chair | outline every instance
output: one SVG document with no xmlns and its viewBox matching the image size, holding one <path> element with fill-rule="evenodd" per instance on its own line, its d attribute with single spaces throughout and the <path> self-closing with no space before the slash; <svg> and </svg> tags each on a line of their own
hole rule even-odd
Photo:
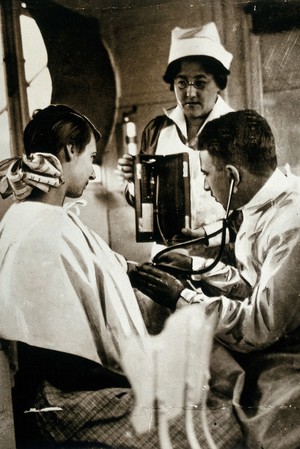
<svg viewBox="0 0 300 449">
<path fill-rule="evenodd" d="M 9 363 L 7 356 L 4 350 L 4 343 L 0 339 L 0 445 L 1 449 L 16 449 L 15 434 L 14 419 L 13 415 L 12 394 L 11 374 L 10 370 Z"/>
</svg>

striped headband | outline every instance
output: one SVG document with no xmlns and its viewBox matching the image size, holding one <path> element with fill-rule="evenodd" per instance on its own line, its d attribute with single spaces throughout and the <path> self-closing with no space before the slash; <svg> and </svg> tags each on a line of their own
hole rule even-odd
<svg viewBox="0 0 300 449">
<path fill-rule="evenodd" d="M 30 195 L 34 187 L 48 193 L 51 187 L 58 187 L 64 182 L 62 168 L 61 164 L 57 157 L 52 154 L 35 152 L 28 156 L 24 155 L 20 157 L 16 157 L 3 160 L 0 164 L 0 193 L 3 199 L 13 195 L 16 200 L 21 201 Z"/>
</svg>

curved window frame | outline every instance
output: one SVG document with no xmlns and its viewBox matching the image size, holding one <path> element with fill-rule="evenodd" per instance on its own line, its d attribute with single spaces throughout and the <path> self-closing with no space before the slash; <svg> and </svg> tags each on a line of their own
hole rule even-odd
<svg viewBox="0 0 300 449">
<path fill-rule="evenodd" d="M 23 4 L 16 0 L 2 0 L 0 7 L 1 19 L 1 44 L 3 72 L 2 82 L 4 86 L 6 94 L 6 104 L 2 103 L 0 110 L 0 121 L 1 131 L 0 144 L 5 150 L 0 153 L 0 158 L 9 157 L 22 154 L 23 142 L 23 131 L 34 109 L 48 105 L 51 101 L 52 85 L 49 71 L 47 67 L 47 55 L 42 36 L 34 19 L 28 14 L 25 2 Z M 44 50 L 41 54 L 42 60 L 42 66 L 33 75 L 28 69 L 30 62 L 30 50 L 33 57 L 36 61 L 37 52 L 36 51 L 37 47 Z M 32 27 L 35 33 L 35 39 L 30 44 L 28 35 L 25 31 L 28 20 L 32 21 Z M 38 83 L 38 77 L 43 76 L 42 69 L 44 72 L 44 79 L 32 96 L 33 86 Z M 37 36 L 40 36 L 40 41 L 35 40 Z M 42 95 L 38 95 L 39 90 Z M 23 56 L 26 55 L 27 61 Z M 20 19 L 24 16 L 24 20 Z"/>
</svg>

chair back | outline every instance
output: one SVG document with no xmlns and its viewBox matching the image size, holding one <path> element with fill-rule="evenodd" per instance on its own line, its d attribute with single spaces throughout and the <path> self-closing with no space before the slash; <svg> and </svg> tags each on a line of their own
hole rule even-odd
<svg viewBox="0 0 300 449">
<path fill-rule="evenodd" d="M 0 339 L 0 448 L 5 449 L 16 449 L 14 421 L 12 399 L 12 388 L 11 375 L 9 363 L 7 355 L 4 350 L 4 346 Z"/>
</svg>

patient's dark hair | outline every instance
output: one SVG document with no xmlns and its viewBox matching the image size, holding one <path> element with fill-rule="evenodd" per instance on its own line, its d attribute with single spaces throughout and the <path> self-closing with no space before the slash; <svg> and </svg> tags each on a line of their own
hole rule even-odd
<svg viewBox="0 0 300 449">
<path fill-rule="evenodd" d="M 92 134 L 97 142 L 102 136 L 88 118 L 71 108 L 65 105 L 51 105 L 43 109 L 37 109 L 33 114 L 32 118 L 24 130 L 23 139 L 26 156 L 34 152 L 50 153 L 56 156 L 65 145 L 72 143 L 81 152 L 89 142 Z"/>
<path fill-rule="evenodd" d="M 228 76 L 230 73 L 219 61 L 214 58 L 207 56 L 188 56 L 186 57 L 177 59 L 169 64 L 165 73 L 163 79 L 166 83 L 170 84 L 170 90 L 173 91 L 174 89 L 174 80 L 178 74 L 181 70 L 181 66 L 183 61 L 192 62 L 196 62 L 201 64 L 204 70 L 212 75 L 218 87 L 222 90 L 226 88 L 227 84 Z"/>
<path fill-rule="evenodd" d="M 198 147 L 199 150 L 207 150 L 217 163 L 220 162 L 220 168 L 225 164 L 232 164 L 238 166 L 245 167 L 249 172 L 258 176 L 264 175 L 275 170 L 277 166 L 277 160 L 275 143 L 272 131 L 267 121 L 254 110 L 239 110 L 241 111 L 231 112 L 207 123 L 200 135 Z"/>
</svg>

